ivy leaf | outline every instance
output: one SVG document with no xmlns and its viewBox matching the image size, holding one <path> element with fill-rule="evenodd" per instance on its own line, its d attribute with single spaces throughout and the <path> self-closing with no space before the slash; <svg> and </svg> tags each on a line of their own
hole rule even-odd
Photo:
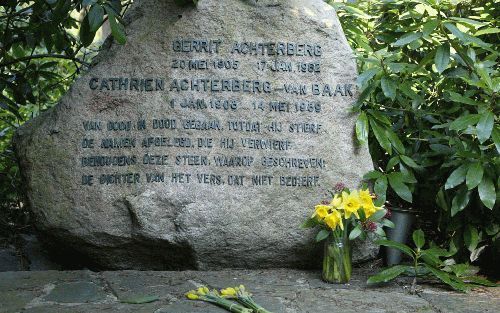
<svg viewBox="0 0 500 313">
<path fill-rule="evenodd" d="M 493 129 L 494 123 L 494 117 L 493 113 L 488 111 L 488 112 L 482 114 L 477 125 L 476 124 L 477 135 L 480 142 L 482 144 L 487 140 L 490 138 Z"/>
<path fill-rule="evenodd" d="M 435 63 L 437 71 L 441 74 L 447 67 L 449 63 L 450 59 L 450 48 L 449 44 L 445 43 L 437 48 L 435 56 Z"/>
<path fill-rule="evenodd" d="M 466 184 L 468 188 L 468 190 L 470 190 L 478 186 L 482 179 L 484 170 L 480 162 L 475 162 L 470 165 L 467 172 L 466 177 Z"/>
<path fill-rule="evenodd" d="M 389 174 L 388 175 L 389 183 L 391 187 L 396 193 L 399 197 L 406 201 L 411 203 L 412 201 L 412 194 L 410 190 L 407 185 L 403 182 L 402 175 L 396 175 L 399 174 L 394 172 Z"/>
<path fill-rule="evenodd" d="M 395 42 L 391 45 L 397 47 L 406 45 L 422 37 L 423 34 L 420 32 L 415 32 L 417 33 L 412 33 L 406 34 L 401 37 Z"/>
<path fill-rule="evenodd" d="M 457 213 L 461 211 L 466 207 L 470 200 L 471 191 L 467 190 L 468 189 L 464 186 L 458 190 L 452 201 L 451 214 L 452 217 L 456 215 Z"/>
<path fill-rule="evenodd" d="M 478 187 L 478 192 L 481 200 L 485 206 L 492 210 L 495 204 L 496 200 L 496 190 L 495 186 L 493 182 L 490 178 L 485 175 L 484 174 L 481 182 Z"/>
<path fill-rule="evenodd" d="M 463 164 L 452 172 L 448 178 L 445 184 L 445 189 L 450 189 L 455 187 L 465 181 L 466 175 L 468 168 L 469 164 Z"/>
<path fill-rule="evenodd" d="M 368 137 L 369 127 L 368 120 L 367 116 L 365 112 L 362 112 L 358 117 L 355 128 L 356 130 L 356 136 L 358 140 L 361 144 L 363 144 L 367 141 Z"/>
<path fill-rule="evenodd" d="M 381 84 L 382 90 L 385 96 L 393 100 L 396 98 L 396 94 L 397 86 L 396 82 L 395 82 L 390 78 L 384 76 L 381 80 Z"/>
</svg>

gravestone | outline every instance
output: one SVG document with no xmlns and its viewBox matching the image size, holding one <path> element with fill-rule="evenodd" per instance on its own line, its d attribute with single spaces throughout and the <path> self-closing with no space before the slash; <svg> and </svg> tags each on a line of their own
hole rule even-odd
<svg viewBox="0 0 500 313">
<path fill-rule="evenodd" d="M 356 65 L 334 10 L 322 1 L 275 0 L 271 1 L 200 0 L 197 7 L 179 7 L 171 0 L 143 0 L 135 2 L 125 18 L 127 43 L 122 46 L 108 41 L 87 72 L 80 76 L 57 106 L 21 127 L 14 138 L 27 190 L 27 199 L 36 219 L 36 227 L 64 254 L 74 254 L 107 268 L 173 269 L 192 268 L 310 266 L 318 262 L 318 252 L 313 243 L 313 232 L 298 227 L 337 181 L 355 188 L 372 165 L 367 148 L 354 145 L 353 128 L 356 117 L 348 112 L 358 93 L 355 86 Z M 354 259 L 373 257 L 377 249 L 359 247 Z"/>
</svg>

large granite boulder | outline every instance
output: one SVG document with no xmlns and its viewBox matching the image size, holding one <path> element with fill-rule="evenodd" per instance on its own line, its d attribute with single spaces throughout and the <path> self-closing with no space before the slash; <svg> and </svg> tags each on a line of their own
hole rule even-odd
<svg viewBox="0 0 500 313">
<path fill-rule="evenodd" d="M 354 117 L 348 110 L 357 97 L 355 62 L 334 10 L 322 1 L 277 0 L 271 1 L 201 0 L 197 7 L 179 7 L 171 0 L 141 0 L 134 3 L 126 19 L 127 44 L 118 45 L 109 41 L 90 69 L 77 80 L 57 106 L 21 127 L 14 140 L 26 186 L 28 203 L 36 219 L 36 227 L 64 258 L 75 257 L 102 268 L 163 269 L 241 267 L 310 267 L 318 264 L 318 249 L 313 243 L 313 232 L 299 229 L 299 225 L 337 181 L 355 188 L 372 165 L 367 147 L 356 147 L 353 138 Z M 358 249 L 354 259 L 373 257 L 377 249 L 369 245 Z"/>
</svg>

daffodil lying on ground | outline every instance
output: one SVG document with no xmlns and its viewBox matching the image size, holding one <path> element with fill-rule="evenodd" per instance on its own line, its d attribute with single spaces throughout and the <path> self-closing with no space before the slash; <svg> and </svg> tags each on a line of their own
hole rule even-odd
<svg viewBox="0 0 500 313">
<path fill-rule="evenodd" d="M 248 308 L 252 309 L 254 313 L 272 313 L 255 302 L 252 297 L 252 294 L 248 292 L 245 287 L 246 286 L 241 285 L 238 287 L 231 287 L 223 289 L 219 292 L 222 296 L 230 299 L 233 299 Z"/>
<path fill-rule="evenodd" d="M 227 310 L 234 313 L 253 313 L 254 311 L 239 304 L 231 301 L 222 296 L 218 291 L 214 289 L 210 290 L 207 286 L 202 286 L 197 289 L 189 291 L 186 295 L 187 298 L 191 300 L 198 300 L 208 302 L 214 304 Z"/>
</svg>

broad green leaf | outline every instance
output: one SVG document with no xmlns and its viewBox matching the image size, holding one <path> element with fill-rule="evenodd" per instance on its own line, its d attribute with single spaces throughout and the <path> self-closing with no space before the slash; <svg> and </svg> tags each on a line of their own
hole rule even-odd
<svg viewBox="0 0 500 313">
<path fill-rule="evenodd" d="M 444 23 L 443 25 L 456 37 L 463 43 L 466 44 L 473 43 L 484 48 L 488 48 L 491 46 L 478 38 L 465 33 L 459 30 L 456 26 L 451 23 Z"/>
<path fill-rule="evenodd" d="M 481 78 L 482 82 L 483 82 L 487 85 L 490 90 L 493 90 L 493 82 L 490 76 L 490 75 L 486 69 L 484 63 L 475 63 L 475 67 L 477 72 Z"/>
<path fill-rule="evenodd" d="M 115 9 L 108 5 L 105 5 L 105 9 L 107 14 L 108 14 L 108 18 L 110 25 L 112 34 L 114 39 L 120 44 L 125 44 L 126 40 L 125 30 L 122 24 L 118 21 L 117 20 Z"/>
<path fill-rule="evenodd" d="M 477 135 L 479 140 L 481 144 L 483 143 L 490 138 L 493 129 L 494 123 L 494 117 L 493 113 L 488 111 L 488 112 L 482 114 L 476 127 L 477 131 Z"/>
<path fill-rule="evenodd" d="M 374 185 L 374 191 L 377 196 L 377 198 L 375 201 L 376 205 L 380 206 L 381 205 L 386 201 L 386 194 L 388 183 L 387 178 L 386 176 L 382 176 L 378 178 L 377 178 Z"/>
<path fill-rule="evenodd" d="M 480 117 L 478 114 L 469 114 L 460 117 L 454 120 L 450 125 L 450 130 L 454 130 L 456 131 L 465 129 L 469 126 L 475 125 L 479 121 Z"/>
<path fill-rule="evenodd" d="M 480 30 L 479 30 L 473 35 L 478 36 L 479 36 L 487 34 L 492 34 L 499 33 L 500 31 L 500 29 L 498 28 L 484 28 Z"/>
<path fill-rule="evenodd" d="M 362 232 L 361 225 L 359 224 L 350 232 L 349 236 L 349 240 L 353 240 L 357 238 Z"/>
<path fill-rule="evenodd" d="M 471 252 L 475 250 L 479 242 L 479 234 L 477 230 L 474 226 L 470 225 L 467 225 L 463 234 L 464 240 L 464 242 L 468 249 Z"/>
<path fill-rule="evenodd" d="M 104 10 L 102 6 L 98 4 L 94 4 L 91 8 L 88 13 L 88 17 L 89 21 L 90 29 L 92 32 L 96 32 L 102 24 L 104 16 Z"/>
<path fill-rule="evenodd" d="M 96 33 L 91 31 L 89 21 L 88 15 L 86 15 L 83 19 L 81 23 L 80 31 L 79 36 L 80 34 L 80 39 L 82 43 L 85 47 L 88 47 L 93 41 Z"/>
<path fill-rule="evenodd" d="M 395 278 L 400 275 L 406 271 L 409 271 L 413 269 L 411 266 L 403 265 L 396 265 L 394 266 L 386 269 L 375 275 L 370 277 L 367 281 L 368 284 L 372 284 L 376 283 L 387 282 Z"/>
<path fill-rule="evenodd" d="M 421 168 L 414 160 L 409 157 L 404 155 L 400 155 L 401 160 L 407 165 L 413 168 Z"/>
<path fill-rule="evenodd" d="M 466 175 L 468 168 L 469 164 L 463 164 L 452 172 L 448 178 L 445 184 L 445 189 L 450 189 L 455 187 L 465 181 Z"/>
<path fill-rule="evenodd" d="M 367 140 L 368 139 L 369 125 L 367 116 L 365 112 L 362 112 L 358 117 L 355 128 L 356 128 L 356 136 L 358 140 L 361 144 L 364 144 Z"/>
<path fill-rule="evenodd" d="M 86 6 L 91 5 L 97 2 L 97 0 L 83 0 L 82 3 L 83 6 Z"/>
<path fill-rule="evenodd" d="M 467 190 L 468 189 L 464 186 L 458 190 L 452 201 L 451 214 L 452 217 L 456 215 L 457 213 L 461 211 L 466 207 L 470 200 L 471 191 Z"/>
<path fill-rule="evenodd" d="M 303 222 L 300 227 L 305 229 L 306 228 L 311 228 L 317 225 L 317 221 L 316 218 L 312 218 L 310 217 Z"/>
<path fill-rule="evenodd" d="M 397 135 L 390 128 L 386 128 L 386 134 L 393 147 L 401 154 L 404 154 L 405 152 L 405 148 L 403 144 Z"/>
<path fill-rule="evenodd" d="M 414 33 L 410 33 L 406 34 L 401 37 L 395 42 L 391 45 L 394 46 L 403 46 L 408 44 L 422 37 L 423 34 L 421 32 L 418 32 Z"/>
<path fill-rule="evenodd" d="M 393 248 L 397 249 L 401 251 L 409 256 L 414 259 L 415 256 L 413 251 L 411 248 L 404 244 L 389 240 L 381 239 L 374 242 L 377 244 L 391 248 Z"/>
<path fill-rule="evenodd" d="M 402 175 L 396 175 L 399 173 L 390 173 L 389 175 L 388 173 L 389 184 L 399 197 L 406 201 L 411 203 L 412 201 L 412 194 L 410 190 L 407 185 L 403 182 Z"/>
<path fill-rule="evenodd" d="M 363 179 L 368 180 L 376 179 L 384 175 L 381 172 L 374 170 L 367 173 L 363 176 Z"/>
<path fill-rule="evenodd" d="M 496 201 L 496 190 L 495 186 L 493 182 L 487 175 L 483 175 L 482 181 L 481 182 L 478 187 L 478 191 L 480 198 L 484 205 L 490 209 L 493 209 L 494 206 Z"/>
<path fill-rule="evenodd" d="M 442 73 L 448 66 L 450 59 L 450 48 L 449 44 L 445 43 L 438 47 L 436 51 L 435 58 L 435 63 L 438 73 Z"/>
<path fill-rule="evenodd" d="M 425 236 L 424 232 L 420 229 L 413 231 L 412 238 L 414 243 L 417 248 L 419 249 L 423 248 L 423 247 L 425 243 Z"/>
<path fill-rule="evenodd" d="M 476 106 L 480 105 L 480 102 L 478 102 L 469 98 L 463 96 L 457 93 L 452 91 L 448 91 L 448 93 L 450 96 L 450 100 L 456 102 L 458 102 L 471 105 Z"/>
<path fill-rule="evenodd" d="M 447 284 L 453 288 L 453 289 L 464 292 L 468 291 L 468 290 L 467 286 L 463 283 L 457 282 L 451 279 L 450 275 L 447 273 L 426 264 L 424 264 L 425 267 L 432 272 L 432 274 L 443 282 Z"/>
<path fill-rule="evenodd" d="M 383 209 L 377 211 L 368 218 L 368 220 L 373 221 L 378 221 L 384 217 L 387 213 L 387 210 Z"/>
<path fill-rule="evenodd" d="M 382 223 L 383 226 L 390 228 L 394 228 L 395 226 L 395 225 L 392 221 L 387 219 L 383 219 L 381 223 Z"/>
<path fill-rule="evenodd" d="M 154 302 L 159 300 L 159 297 L 157 296 L 136 296 L 138 297 L 133 297 L 120 300 L 120 302 L 124 303 L 133 304 L 141 304 Z"/>
<path fill-rule="evenodd" d="M 446 199 L 446 197 L 443 189 L 441 187 L 436 196 L 436 203 L 439 207 L 445 211 L 449 211 L 450 207 L 449 209 L 448 201 Z"/>
<path fill-rule="evenodd" d="M 391 158 L 388 162 L 386 168 L 386 172 L 390 171 L 390 170 L 395 167 L 394 166 L 400 162 L 400 160 L 399 156 L 395 156 Z"/>
<path fill-rule="evenodd" d="M 377 140 L 382 148 L 390 154 L 392 154 L 392 151 L 391 144 L 388 139 L 385 131 L 378 123 L 371 119 L 369 121 L 373 132 Z"/>
<path fill-rule="evenodd" d="M 389 78 L 385 76 L 381 78 L 381 87 L 383 92 L 385 96 L 393 100 L 396 98 L 396 94 L 397 86 L 396 82 L 390 78 Z"/>
<path fill-rule="evenodd" d="M 455 17 L 450 17 L 451 20 L 455 20 L 456 21 L 474 26 L 478 26 L 475 28 L 480 28 L 480 27 L 488 25 L 488 23 L 483 22 L 469 18 Z"/>
<path fill-rule="evenodd" d="M 463 279 L 463 280 L 470 283 L 474 284 L 479 285 L 490 287 L 499 287 L 500 285 L 497 283 L 492 282 L 488 280 L 485 278 L 478 276 L 466 276 L 461 278 Z"/>
<path fill-rule="evenodd" d="M 471 164 L 470 165 L 467 171 L 466 178 L 466 184 L 468 189 L 470 190 L 478 186 L 482 179 L 484 170 L 480 162 L 476 162 Z"/>
<path fill-rule="evenodd" d="M 494 142 L 497 151 L 500 155 L 500 129 L 494 127 L 492 133 L 492 138 Z"/>
<path fill-rule="evenodd" d="M 315 238 L 316 242 L 319 242 L 325 239 L 329 236 L 330 233 L 331 232 L 325 229 L 321 229 L 318 233 Z"/>
<path fill-rule="evenodd" d="M 359 75 L 357 79 L 357 83 L 360 88 L 364 87 L 367 82 L 381 70 L 378 68 L 372 68 L 363 72 Z"/>
<path fill-rule="evenodd" d="M 423 25 L 423 36 L 427 36 L 431 34 L 436 28 L 439 24 L 439 20 L 435 19 L 434 19 L 427 22 Z"/>
</svg>

